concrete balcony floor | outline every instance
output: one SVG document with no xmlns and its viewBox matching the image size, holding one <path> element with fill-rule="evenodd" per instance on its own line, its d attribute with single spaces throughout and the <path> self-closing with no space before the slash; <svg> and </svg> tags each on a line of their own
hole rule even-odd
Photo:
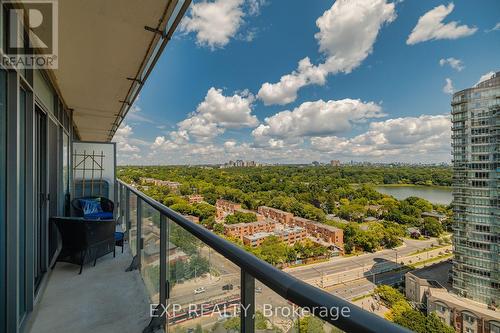
<svg viewBox="0 0 500 333">
<path fill-rule="evenodd" d="M 33 314 L 27 331 L 33 333 L 48 333 L 61 332 L 84 333 L 108 333 L 112 332 L 127 333 L 139 333 L 149 324 L 149 300 L 139 271 L 125 272 L 132 259 L 131 255 L 126 245 L 125 253 L 121 254 L 121 248 L 116 247 L 116 258 L 109 254 L 97 260 L 95 268 L 91 264 L 84 266 L 82 274 L 78 276 L 79 266 L 65 263 L 57 263 L 55 269 L 51 272 L 45 287 L 41 292 L 39 302 Z"/>
</svg>

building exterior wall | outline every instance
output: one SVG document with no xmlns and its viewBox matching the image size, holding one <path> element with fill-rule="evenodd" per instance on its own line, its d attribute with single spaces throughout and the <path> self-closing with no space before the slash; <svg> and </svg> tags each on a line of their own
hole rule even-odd
<svg viewBox="0 0 500 333">
<path fill-rule="evenodd" d="M 429 287 L 425 280 L 420 279 L 409 272 L 409 273 L 405 274 L 405 295 L 408 300 L 415 303 L 421 304 L 425 302 L 425 297 L 424 299 L 425 290 Z"/>
<path fill-rule="evenodd" d="M 299 227 L 296 227 L 292 228 L 287 228 L 278 232 L 275 233 L 280 239 L 282 241 L 288 245 L 293 245 L 298 242 L 305 240 L 307 236 L 306 230 L 303 228 Z"/>
<path fill-rule="evenodd" d="M 289 225 L 294 214 L 273 208 L 264 206 L 260 206 L 259 208 L 258 206 L 258 213 L 268 218 L 270 218 L 281 224 Z"/>
<path fill-rule="evenodd" d="M 227 200 L 219 199 L 216 202 L 216 217 L 219 221 L 220 220 L 224 219 L 227 215 L 232 214 L 238 209 L 242 209 L 241 204 L 238 204 Z"/>
<path fill-rule="evenodd" d="M 453 178 L 454 246 L 455 257 L 453 271 L 453 286 L 461 296 L 488 304 L 500 304 L 500 266 L 498 262 L 499 255 L 500 213 L 499 199 L 500 173 L 499 155 L 500 147 L 500 71 L 494 77 L 481 83 L 475 87 L 455 93 L 452 102 L 452 118 Z"/>
<path fill-rule="evenodd" d="M 55 258 L 57 246 L 56 229 L 49 224 L 49 215 L 63 215 L 66 211 L 72 174 L 71 148 L 76 135 L 71 111 L 64 106 L 62 100 L 43 71 L 6 69 L 0 64 L 0 101 L 2 117 L 0 117 L 0 156 L 2 174 L 0 178 L 0 258 L 0 332 L 19 332 L 23 330 L 30 315 L 35 306 L 40 284 L 46 279 L 51 264 Z M 38 192 L 38 185 L 44 183 L 44 193 Z M 38 136 L 44 136 L 48 142 L 41 143 Z M 36 152 L 36 147 L 43 145 L 43 151 Z M 40 119 L 43 119 L 43 127 L 39 127 Z M 43 162 L 44 169 L 39 168 Z"/>
<path fill-rule="evenodd" d="M 460 299 L 454 301 L 454 296 L 441 291 L 436 292 L 432 288 L 427 291 L 428 295 L 427 300 L 427 310 L 428 314 L 433 313 L 437 315 L 444 323 L 451 326 L 459 333 L 492 333 L 500 327 L 500 321 L 497 313 L 490 309 L 468 306 L 467 302 L 461 302 Z"/>
</svg>

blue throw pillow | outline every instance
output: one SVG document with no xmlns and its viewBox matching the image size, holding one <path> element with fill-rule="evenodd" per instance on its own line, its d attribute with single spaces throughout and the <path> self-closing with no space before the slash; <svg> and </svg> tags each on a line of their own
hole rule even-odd
<svg viewBox="0 0 500 333">
<path fill-rule="evenodd" d="M 124 236 L 124 233 L 122 232 L 115 232 L 114 236 L 116 241 L 123 240 Z"/>
<path fill-rule="evenodd" d="M 96 199 L 79 199 L 80 205 L 83 211 L 84 216 L 92 214 L 101 213 L 103 212 L 101 205 L 100 200 Z"/>
</svg>

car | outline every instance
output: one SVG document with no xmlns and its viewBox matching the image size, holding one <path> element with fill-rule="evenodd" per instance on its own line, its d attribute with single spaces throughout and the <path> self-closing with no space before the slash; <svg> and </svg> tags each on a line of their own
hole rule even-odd
<svg viewBox="0 0 500 333">
<path fill-rule="evenodd" d="M 206 292 L 206 288 L 205 287 L 202 287 L 194 289 L 194 294 L 197 295 L 195 294 L 200 294 Z"/>
<path fill-rule="evenodd" d="M 258 294 L 262 293 L 262 288 L 260 287 L 256 287 L 255 289 L 255 293 L 260 293 Z"/>
<path fill-rule="evenodd" d="M 229 290 L 233 290 L 233 284 L 227 284 L 223 286 L 222 285 L 222 290 L 228 291 Z"/>
</svg>

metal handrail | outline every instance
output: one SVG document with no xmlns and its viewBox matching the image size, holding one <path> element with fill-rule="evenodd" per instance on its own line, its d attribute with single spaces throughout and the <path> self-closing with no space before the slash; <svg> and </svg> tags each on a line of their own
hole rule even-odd
<svg viewBox="0 0 500 333">
<path fill-rule="evenodd" d="M 189 220 L 180 214 L 153 199 L 121 180 L 116 180 L 143 201 L 196 237 L 271 289 L 277 294 L 298 306 L 310 309 L 312 314 L 347 332 L 365 333 L 378 332 L 391 333 L 411 332 L 411 331 L 365 310 L 339 297 L 333 295 L 300 280 L 280 270 L 200 225 Z M 330 311 L 320 311 L 324 309 L 336 309 L 349 308 L 349 316 L 338 316 L 333 317 Z"/>
</svg>

